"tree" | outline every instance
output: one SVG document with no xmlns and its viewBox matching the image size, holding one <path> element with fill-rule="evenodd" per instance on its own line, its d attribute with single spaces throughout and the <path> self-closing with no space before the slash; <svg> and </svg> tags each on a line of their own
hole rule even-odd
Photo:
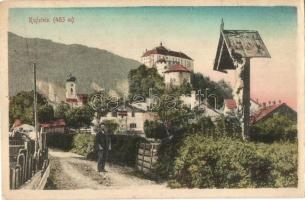
<svg viewBox="0 0 305 200">
<path fill-rule="evenodd" d="M 144 129 L 145 135 L 147 138 L 162 139 L 166 137 L 167 137 L 167 133 L 164 124 L 161 123 L 157 121 L 150 121 L 146 120 L 144 123 Z"/>
<path fill-rule="evenodd" d="M 296 122 L 287 117 L 283 115 L 277 114 L 273 115 L 273 116 L 262 122 L 260 122 L 252 126 L 250 132 L 250 139 L 255 141 L 266 142 L 268 143 L 281 140 L 285 141 L 288 140 L 292 141 L 296 140 L 297 136 L 297 133 Z"/>
<path fill-rule="evenodd" d="M 115 131 L 119 128 L 119 124 L 117 123 L 113 120 L 105 120 L 103 121 L 105 124 L 105 126 L 107 130 L 108 131 L 113 134 L 114 132 L 115 134 Z"/>
<path fill-rule="evenodd" d="M 240 122 L 237 117 L 229 115 L 230 116 L 226 116 L 222 115 L 218 117 L 215 122 L 216 125 L 215 136 L 220 136 L 220 137 L 224 136 L 235 137 L 241 137 L 241 129 Z"/>
<path fill-rule="evenodd" d="M 157 69 L 155 68 L 149 68 L 144 65 L 142 65 L 135 69 L 131 70 L 128 75 L 129 85 L 129 94 L 132 96 L 141 95 L 144 97 L 148 97 L 150 89 L 152 89 L 157 93 L 162 94 L 164 90 L 165 86 L 163 78 L 159 75 Z"/>
<path fill-rule="evenodd" d="M 55 118 L 60 119 L 65 119 L 63 120 L 67 121 L 67 114 L 71 108 L 70 108 L 69 104 L 65 103 L 66 102 L 62 102 L 56 107 L 55 111 L 54 116 L 55 114 Z"/>
<path fill-rule="evenodd" d="M 217 97 L 217 108 L 221 108 L 223 104 L 223 100 L 228 98 L 232 99 L 232 91 L 233 91 L 229 83 L 228 83 L 223 80 L 216 82 L 209 79 L 211 78 L 203 76 L 201 73 L 195 73 L 191 75 L 191 82 L 192 86 L 195 91 L 201 90 L 203 94 L 205 94 L 205 90 L 208 89 L 208 102 L 209 105 L 214 107 L 214 98 L 209 97 L 212 94 Z"/>
<path fill-rule="evenodd" d="M 41 123 L 47 122 L 53 120 L 54 118 L 54 111 L 52 106 L 47 104 L 48 105 L 43 105 L 38 108 L 38 121 Z"/>
<path fill-rule="evenodd" d="M 10 98 L 9 109 L 9 117 L 10 125 L 12 125 L 13 124 L 15 119 L 19 118 L 23 123 L 34 124 L 34 95 L 33 91 L 23 91 L 18 93 L 14 96 Z M 47 100 L 44 96 L 39 93 L 37 93 L 37 106 L 38 120 L 39 122 L 43 122 L 48 119 L 52 120 L 54 117 L 54 113 L 53 108 L 49 105 Z"/>
<path fill-rule="evenodd" d="M 93 119 L 94 112 L 93 111 L 90 107 L 89 105 L 85 105 L 85 106 L 73 108 L 71 108 L 67 114 L 67 122 L 68 126 L 75 128 L 88 127 L 90 126 Z"/>
<path fill-rule="evenodd" d="M 176 134 L 179 134 L 180 131 L 187 128 L 188 124 L 188 121 L 189 117 L 193 115 L 192 111 L 186 106 L 182 104 L 181 99 L 180 101 L 177 95 L 175 95 L 166 93 L 161 96 L 160 97 L 157 104 L 153 106 L 152 110 L 157 113 L 158 116 L 160 121 L 165 127 L 168 136 Z"/>
</svg>

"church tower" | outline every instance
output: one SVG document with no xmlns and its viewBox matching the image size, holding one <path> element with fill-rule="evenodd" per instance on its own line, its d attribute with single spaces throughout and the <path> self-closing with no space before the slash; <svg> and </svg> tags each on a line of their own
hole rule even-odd
<svg viewBox="0 0 305 200">
<path fill-rule="evenodd" d="M 66 99 L 77 99 L 76 84 L 76 78 L 70 74 L 67 80 L 66 81 Z"/>
</svg>

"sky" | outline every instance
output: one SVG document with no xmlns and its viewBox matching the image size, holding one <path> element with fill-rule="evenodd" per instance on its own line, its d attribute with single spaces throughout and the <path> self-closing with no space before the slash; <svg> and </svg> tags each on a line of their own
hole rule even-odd
<svg viewBox="0 0 305 200">
<path fill-rule="evenodd" d="M 221 19 L 224 19 L 224 29 L 245 30 L 258 30 L 272 58 L 251 58 L 251 97 L 262 102 L 281 100 L 296 109 L 297 103 L 297 9 L 293 7 L 114 7 L 105 7 L 103 8 L 18 8 L 10 9 L 9 16 L 9 31 L 24 37 L 51 39 L 53 41 L 68 44 L 81 44 L 107 50 L 121 56 L 134 59 L 139 61 L 145 49 L 151 49 L 158 46 L 161 41 L 164 46 L 172 50 L 184 52 L 194 60 L 194 70 L 207 76 L 216 81 L 224 79 L 234 85 L 234 70 L 226 74 L 212 70 L 215 57 L 219 36 Z M 49 23 L 29 23 L 31 18 L 49 18 Z M 53 23 L 53 17 L 65 17 L 65 23 Z M 74 22 L 68 22 L 72 17 Z"/>
</svg>

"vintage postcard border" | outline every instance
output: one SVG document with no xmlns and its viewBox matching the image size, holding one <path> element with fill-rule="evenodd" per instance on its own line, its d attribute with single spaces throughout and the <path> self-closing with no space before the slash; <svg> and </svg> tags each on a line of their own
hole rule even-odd
<svg viewBox="0 0 305 200">
<path fill-rule="evenodd" d="M 1 118 L 2 156 L 2 183 L 5 198 L 10 199 L 73 199 L 97 199 L 101 197 L 105 199 L 122 198 L 189 198 L 212 197 L 299 197 L 304 196 L 304 191 L 305 187 L 304 182 L 305 173 L 304 150 L 305 144 L 304 137 L 304 106 L 305 102 L 304 95 L 304 36 L 304 5 L 303 1 L 294 0 L 292 1 L 271 0 L 267 1 L 260 0 L 256 1 L 232 0 L 221 1 L 221 0 L 214 1 L 210 0 L 206 1 L 196 1 L 194 0 L 186 2 L 181 0 L 174 0 L 170 1 L 100 1 L 6 1 L 0 4 L 0 25 L 1 29 L 0 36 L 1 43 L 0 66 L 0 74 L 1 96 L 0 100 L 1 106 Z M 8 167 L 8 81 L 8 54 L 7 41 L 8 19 L 8 12 L 9 8 L 18 7 L 94 7 L 117 6 L 161 6 L 202 6 L 215 5 L 217 6 L 230 5 L 234 6 L 239 5 L 245 5 L 268 6 L 283 5 L 296 6 L 298 9 L 298 68 L 298 135 L 299 139 L 298 144 L 298 188 L 286 189 L 173 189 L 169 191 L 158 190 L 150 191 L 137 191 L 137 187 L 132 190 L 107 190 L 55 191 L 10 191 L 8 183 L 9 178 Z"/>
</svg>

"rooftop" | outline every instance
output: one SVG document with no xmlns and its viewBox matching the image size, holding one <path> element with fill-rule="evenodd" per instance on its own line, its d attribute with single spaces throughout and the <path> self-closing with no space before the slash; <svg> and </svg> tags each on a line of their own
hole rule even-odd
<svg viewBox="0 0 305 200">
<path fill-rule="evenodd" d="M 178 63 L 173 65 L 172 65 L 163 73 L 178 72 L 182 72 L 191 73 L 191 71 L 182 65 Z"/>
<path fill-rule="evenodd" d="M 233 109 L 237 108 L 237 107 L 236 103 L 234 99 L 224 99 L 224 103 L 227 108 L 229 109 Z"/>
<path fill-rule="evenodd" d="M 167 56 L 171 56 L 187 59 L 192 60 L 194 60 L 182 52 L 173 51 L 166 48 L 162 45 L 162 44 L 161 42 L 159 46 L 154 48 L 154 49 L 146 51 L 142 56 L 143 57 L 144 57 L 154 54 L 159 54 Z"/>
</svg>

